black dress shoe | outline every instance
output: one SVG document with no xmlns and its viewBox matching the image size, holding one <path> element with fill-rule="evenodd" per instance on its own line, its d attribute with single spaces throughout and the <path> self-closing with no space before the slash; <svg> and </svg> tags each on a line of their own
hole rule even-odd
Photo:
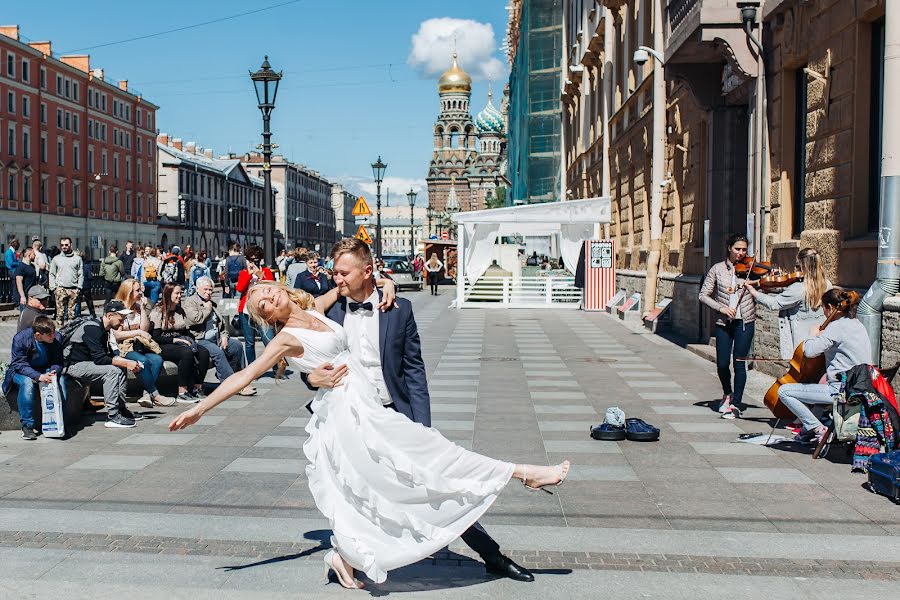
<svg viewBox="0 0 900 600">
<path fill-rule="evenodd" d="M 512 579 L 516 581 L 527 582 L 533 582 L 534 578 L 533 574 L 525 568 L 517 564 L 507 557 L 500 554 L 496 561 L 485 562 L 485 566 L 488 573 Z"/>
</svg>

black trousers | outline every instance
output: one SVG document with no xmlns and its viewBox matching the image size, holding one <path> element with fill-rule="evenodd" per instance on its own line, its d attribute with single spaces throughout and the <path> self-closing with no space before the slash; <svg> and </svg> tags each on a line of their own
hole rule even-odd
<svg viewBox="0 0 900 600">
<path fill-rule="evenodd" d="M 190 390 L 197 384 L 202 384 L 205 379 L 211 358 L 207 349 L 198 345 L 196 352 L 192 351 L 191 347 L 177 342 L 162 344 L 160 355 L 165 360 L 173 362 L 177 365 L 179 382 Z"/>
<path fill-rule="evenodd" d="M 477 521 L 460 536 L 464 543 L 477 553 L 485 562 L 495 562 L 502 556 L 499 545 L 486 531 Z M 392 403 L 385 407 L 396 410 L 396 406 Z"/>
<path fill-rule="evenodd" d="M 435 296 L 438 292 L 438 282 L 439 284 L 441 274 L 438 272 L 427 272 L 427 277 L 431 293 Z"/>
</svg>

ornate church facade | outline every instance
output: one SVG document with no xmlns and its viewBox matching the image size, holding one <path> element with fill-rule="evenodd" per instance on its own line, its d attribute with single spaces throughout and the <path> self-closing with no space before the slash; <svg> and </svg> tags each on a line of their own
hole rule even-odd
<svg viewBox="0 0 900 600">
<path fill-rule="evenodd" d="M 506 102 L 501 102 L 501 111 L 494 106 L 490 89 L 486 106 L 473 120 L 469 111 L 472 78 L 459 66 L 454 52 L 452 66 L 439 78 L 440 113 L 434 127 L 434 148 L 427 178 L 429 206 L 436 211 L 445 211 L 449 204 L 451 210 L 470 211 L 485 208 L 487 198 L 496 196 L 496 188 L 509 185 L 505 176 L 506 164 Z"/>
</svg>

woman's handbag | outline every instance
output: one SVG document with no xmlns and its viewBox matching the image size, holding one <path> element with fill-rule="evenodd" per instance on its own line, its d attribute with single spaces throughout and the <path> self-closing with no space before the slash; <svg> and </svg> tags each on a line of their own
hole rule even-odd
<svg viewBox="0 0 900 600">
<path fill-rule="evenodd" d="M 148 353 L 159 354 L 161 351 L 159 344 L 151 338 L 136 337 L 130 338 L 118 343 L 120 354 L 123 356 L 130 352 L 134 351 L 139 352 L 144 354 Z"/>
</svg>

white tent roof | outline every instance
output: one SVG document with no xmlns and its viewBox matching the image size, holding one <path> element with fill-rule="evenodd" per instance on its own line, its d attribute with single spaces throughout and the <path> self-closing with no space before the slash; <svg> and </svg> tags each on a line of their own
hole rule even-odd
<svg viewBox="0 0 900 600">
<path fill-rule="evenodd" d="M 536 223 L 552 225 L 584 223 L 597 224 L 609 223 L 611 219 L 611 201 L 609 197 L 599 197 L 595 198 L 567 201 L 525 205 L 494 209 L 461 212 L 453 215 L 453 220 L 462 224 L 499 223 Z"/>
</svg>

